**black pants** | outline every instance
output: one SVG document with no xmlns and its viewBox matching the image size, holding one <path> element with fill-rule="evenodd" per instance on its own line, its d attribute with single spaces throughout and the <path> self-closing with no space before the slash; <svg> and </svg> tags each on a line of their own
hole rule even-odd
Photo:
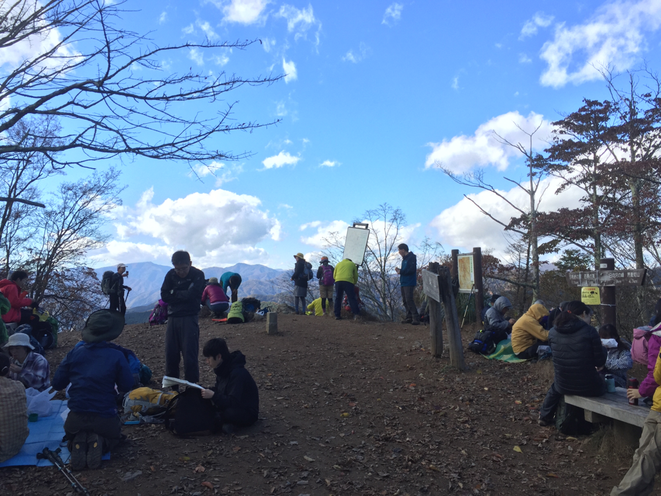
<svg viewBox="0 0 661 496">
<path fill-rule="evenodd" d="M 230 278 L 229 283 L 229 287 L 231 290 L 231 302 L 233 303 L 237 301 L 238 299 L 238 290 L 240 286 L 242 281 L 240 276 L 236 277 L 234 277 Z"/>
<path fill-rule="evenodd" d="M 195 383 L 199 382 L 199 367 L 198 363 L 199 347 L 199 334 L 198 315 L 190 315 L 192 316 L 175 317 L 169 316 L 167 324 L 165 343 L 165 375 L 172 377 L 179 378 L 179 365 L 182 355 L 184 363 L 184 374 L 185 380 Z"/>
<path fill-rule="evenodd" d="M 122 294 L 110 294 L 110 310 L 114 310 L 119 312 L 124 316 L 126 312 L 126 308 L 123 291 Z"/>
<path fill-rule="evenodd" d="M 93 413 L 82 413 L 70 411 L 64 424 L 64 428 L 66 435 L 65 437 L 70 443 L 77 433 L 82 432 L 93 432 L 103 438 L 104 442 L 104 452 L 113 448 L 121 441 L 121 421 L 119 416 L 105 418 Z"/>
<path fill-rule="evenodd" d="M 419 322 L 420 319 L 414 299 L 414 294 L 415 286 L 401 286 L 401 293 L 402 298 L 406 311 L 406 320 L 410 319 L 415 322 Z"/>
<path fill-rule="evenodd" d="M 355 292 L 355 285 L 347 281 L 339 281 L 335 283 L 335 295 L 334 312 L 336 317 L 341 317 L 341 305 L 344 293 L 346 293 L 348 302 L 350 306 L 351 310 L 354 315 L 359 315 L 360 311 L 358 305 Z"/>
<path fill-rule="evenodd" d="M 539 342 L 537 342 L 525 350 L 517 354 L 516 355 L 517 358 L 527 360 L 537 357 L 537 351 L 539 346 Z"/>
</svg>

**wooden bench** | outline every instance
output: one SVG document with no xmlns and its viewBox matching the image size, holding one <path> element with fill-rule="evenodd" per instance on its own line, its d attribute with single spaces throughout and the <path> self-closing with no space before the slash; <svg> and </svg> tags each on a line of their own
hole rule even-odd
<svg viewBox="0 0 661 496">
<path fill-rule="evenodd" d="M 639 399 L 639 406 L 629 405 L 626 393 L 627 389 L 617 387 L 615 393 L 608 393 L 600 397 L 585 397 L 570 395 L 565 395 L 565 403 L 584 409 L 585 420 L 592 423 L 612 423 L 616 436 L 627 441 L 630 445 L 637 446 L 645 420 L 652 408 Z"/>
</svg>

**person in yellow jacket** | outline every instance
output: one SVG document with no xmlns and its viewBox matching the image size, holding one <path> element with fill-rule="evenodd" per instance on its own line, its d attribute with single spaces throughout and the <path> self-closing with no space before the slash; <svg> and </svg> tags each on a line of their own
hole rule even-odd
<svg viewBox="0 0 661 496">
<path fill-rule="evenodd" d="M 341 304 L 344 294 L 346 293 L 351 310 L 354 315 L 354 319 L 358 318 L 360 312 L 356 298 L 354 287 L 358 280 L 357 266 L 349 259 L 345 259 L 338 263 L 335 267 L 333 276 L 335 281 L 335 294 L 334 311 L 336 320 L 341 320 Z"/>
<path fill-rule="evenodd" d="M 308 313 L 307 311 L 307 315 L 324 316 L 324 310 L 322 306 L 322 298 L 318 298 L 314 300 L 307 306 Z M 329 311 L 330 313 L 330 308 Z"/>
<path fill-rule="evenodd" d="M 654 372 L 654 378 L 657 385 L 653 398 L 653 405 L 645 421 L 638 448 L 634 453 L 632 465 L 619 484 L 611 490 L 610 496 L 647 496 L 653 494 L 655 476 L 661 469 L 661 385 L 661 358 L 657 357 Z"/>
<path fill-rule="evenodd" d="M 528 360 L 537 356 L 537 350 L 539 345 L 544 342 L 548 341 L 549 331 L 544 329 L 540 322 L 542 318 L 549 315 L 549 311 L 542 304 L 536 303 L 531 306 L 527 312 L 516 321 L 512 328 L 511 340 L 514 353 L 518 358 Z"/>
</svg>

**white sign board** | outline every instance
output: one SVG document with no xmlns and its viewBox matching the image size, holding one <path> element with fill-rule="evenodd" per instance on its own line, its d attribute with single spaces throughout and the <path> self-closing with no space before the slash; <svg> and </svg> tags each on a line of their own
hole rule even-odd
<svg viewBox="0 0 661 496">
<path fill-rule="evenodd" d="M 344 248 L 343 259 L 351 259 L 356 265 L 360 265 L 363 263 L 369 237 L 370 229 L 352 227 L 348 227 Z"/>
<path fill-rule="evenodd" d="M 474 277 L 473 254 L 458 254 L 458 269 L 459 291 L 461 293 L 472 293 L 474 286 Z"/>
</svg>

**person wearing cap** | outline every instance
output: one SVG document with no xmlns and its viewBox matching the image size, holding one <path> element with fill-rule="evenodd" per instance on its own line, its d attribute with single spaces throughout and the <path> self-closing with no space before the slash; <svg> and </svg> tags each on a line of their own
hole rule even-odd
<svg viewBox="0 0 661 496">
<path fill-rule="evenodd" d="M 303 254 L 299 252 L 294 257 L 296 261 L 293 275 L 291 276 L 291 280 L 294 281 L 295 286 L 294 290 L 295 308 L 295 313 L 299 315 L 299 302 L 300 304 L 300 314 L 303 315 L 306 311 L 306 299 L 308 287 L 308 278 L 305 272 L 306 262 Z"/>
<path fill-rule="evenodd" d="M 109 342 L 117 338 L 122 332 L 125 323 L 123 314 L 115 311 L 104 309 L 92 313 L 88 318 L 82 333 L 83 345 L 75 347 L 68 353 L 55 372 L 52 383 L 54 390 L 64 390 L 70 383 L 68 407 L 70 411 L 65 422 L 64 427 L 71 454 L 71 465 L 74 470 L 82 470 L 86 466 L 93 469 L 100 467 L 102 454 L 116 446 L 121 441 L 121 422 L 118 415 L 115 386 L 121 391 L 129 391 L 133 386 L 134 380 L 127 360 L 123 353 L 111 346 Z"/>
<path fill-rule="evenodd" d="M 0 463 L 14 457 L 22 448 L 29 434 L 28 424 L 27 403 L 25 388 L 22 384 L 9 378 L 11 358 L 0 350 Z"/>
<path fill-rule="evenodd" d="M 6 313 L 2 315 L 2 320 L 6 323 L 21 323 L 21 308 L 30 306 L 35 307 L 38 303 L 26 297 L 29 277 L 28 273 L 22 270 L 17 270 L 12 273 L 10 279 L 6 279 L 0 280 L 0 292 L 10 301 L 10 310 Z"/>
<path fill-rule="evenodd" d="M 355 320 L 359 318 L 360 310 L 356 299 L 355 286 L 358 280 L 358 275 L 357 268 L 351 259 L 347 258 L 338 263 L 335 267 L 333 276 L 335 281 L 335 294 L 334 311 L 336 320 L 341 320 L 341 307 L 343 299 L 343 294 L 347 295 L 348 302 Z"/>
<path fill-rule="evenodd" d="M 231 289 L 231 303 L 238 301 L 238 290 L 241 284 L 242 280 L 240 274 L 233 272 L 226 272 L 221 275 L 220 283 L 224 292 L 227 296 L 228 288 Z"/>
<path fill-rule="evenodd" d="M 125 303 L 124 290 L 132 291 L 130 287 L 124 285 L 124 278 L 129 276 L 126 264 L 121 263 L 117 265 L 117 271 L 113 276 L 110 297 L 110 309 L 112 310 L 119 311 L 123 316 L 126 312 L 126 307 Z"/>
<path fill-rule="evenodd" d="M 229 307 L 229 300 L 219 283 L 218 278 L 214 277 L 210 277 L 201 298 L 202 304 L 207 306 L 216 317 L 220 317 L 223 313 L 227 311 Z"/>
<path fill-rule="evenodd" d="M 31 387 L 39 391 L 43 391 L 50 388 L 50 368 L 49 363 L 45 357 L 33 351 L 34 347 L 30 342 L 30 336 L 21 332 L 17 332 L 9 337 L 8 341 L 4 346 L 8 351 L 12 359 L 10 367 L 9 378 L 19 381 L 27 388 Z"/>
<path fill-rule="evenodd" d="M 322 256 L 320 260 L 320 266 L 317 272 L 317 278 L 319 281 L 319 288 L 321 303 L 323 314 L 325 314 L 328 309 L 328 314 L 330 314 L 333 303 L 333 297 L 335 281 L 333 277 L 334 267 L 329 264 L 329 260 L 327 256 Z M 328 300 L 328 305 L 326 304 L 326 300 Z"/>
</svg>

